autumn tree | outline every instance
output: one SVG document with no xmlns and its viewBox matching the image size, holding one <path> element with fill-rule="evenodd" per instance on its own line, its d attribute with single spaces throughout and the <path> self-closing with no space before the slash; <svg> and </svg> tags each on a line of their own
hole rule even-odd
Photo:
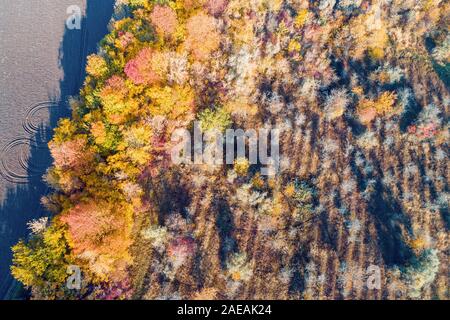
<svg viewBox="0 0 450 320">
<path fill-rule="evenodd" d="M 202 12 L 188 19 L 186 24 L 187 34 L 186 42 L 185 43 L 187 48 L 197 60 L 205 60 L 209 58 L 211 53 L 219 48 L 220 42 L 220 35 L 216 27 L 216 20 Z"/>
<path fill-rule="evenodd" d="M 11 272 L 14 277 L 28 287 L 31 286 L 51 298 L 56 298 L 57 293 L 64 291 L 65 282 L 67 277 L 67 268 L 72 262 L 70 255 L 70 249 L 66 237 L 66 231 L 61 225 L 53 224 L 42 233 L 36 234 L 27 242 L 22 240 L 12 247 L 13 257 L 13 264 L 11 268 Z"/>
</svg>

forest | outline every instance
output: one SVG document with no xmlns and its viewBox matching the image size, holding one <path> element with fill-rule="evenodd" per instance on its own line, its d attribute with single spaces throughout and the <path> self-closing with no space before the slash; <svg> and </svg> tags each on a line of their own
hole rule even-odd
<svg viewBox="0 0 450 320">
<path fill-rule="evenodd" d="M 12 273 L 29 291 L 32 299 L 96 299 L 113 300 L 136 299 L 278 299 L 282 300 L 363 299 L 449 299 L 449 229 L 448 158 L 449 126 L 447 118 L 450 104 L 450 2 L 442 0 L 117 0 L 108 35 L 99 43 L 98 52 L 88 57 L 85 81 L 78 95 L 70 98 L 72 117 L 60 120 L 49 147 L 54 162 L 43 178 L 53 191 L 41 199 L 48 216 L 29 222 L 30 235 L 12 247 L 14 255 Z M 192 132 L 196 120 L 204 132 L 208 129 L 278 130 L 280 161 L 277 173 L 262 175 L 260 164 L 252 164 L 244 157 L 236 158 L 232 164 L 175 164 L 170 158 L 175 130 L 182 129 Z M 68 286 L 68 269 L 79 266 L 82 278 L 79 289 Z"/>
</svg>

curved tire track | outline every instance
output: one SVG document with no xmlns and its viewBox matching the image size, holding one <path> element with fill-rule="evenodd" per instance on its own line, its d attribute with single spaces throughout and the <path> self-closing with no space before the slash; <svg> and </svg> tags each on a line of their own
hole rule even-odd
<svg viewBox="0 0 450 320">
<path fill-rule="evenodd" d="M 58 106 L 58 104 L 54 102 L 50 101 L 45 101 L 34 105 L 30 106 L 25 118 L 22 122 L 22 126 L 25 132 L 26 132 L 31 135 L 34 135 L 38 133 L 43 123 L 42 122 L 38 124 L 34 123 L 33 120 L 41 110 L 49 110 L 49 114 L 52 112 L 51 109 L 56 109 Z"/>
<path fill-rule="evenodd" d="M 44 101 L 30 106 L 25 118 L 22 122 L 22 127 L 24 131 L 29 136 L 24 136 L 18 137 L 5 145 L 0 150 L 0 176 L 9 182 L 17 184 L 25 184 L 29 183 L 31 179 L 40 178 L 48 166 L 48 162 L 42 163 L 38 163 L 43 160 L 38 157 L 38 161 L 30 161 L 30 156 L 33 150 L 38 150 L 43 151 L 48 149 L 47 145 L 48 141 L 37 141 L 36 137 L 40 132 L 45 123 L 41 120 L 38 124 L 36 120 L 40 111 L 48 110 L 49 114 L 54 112 L 50 109 L 58 108 L 59 104 L 51 101 Z M 11 155 L 15 155 L 13 158 Z"/>
<path fill-rule="evenodd" d="M 30 179 L 35 178 L 42 174 L 46 170 L 46 165 L 39 166 L 38 164 L 33 164 L 29 162 L 29 158 L 30 148 L 36 148 L 45 150 L 44 144 L 39 144 L 33 139 L 26 137 L 21 137 L 15 139 L 1 148 L 0 153 L 0 175 L 7 181 L 18 184 L 24 184 L 29 183 Z M 17 159 L 8 158 L 8 155 L 15 154 L 17 154 Z M 17 164 L 15 167 L 11 166 L 12 161 Z M 18 147 L 20 150 L 16 151 Z"/>
</svg>

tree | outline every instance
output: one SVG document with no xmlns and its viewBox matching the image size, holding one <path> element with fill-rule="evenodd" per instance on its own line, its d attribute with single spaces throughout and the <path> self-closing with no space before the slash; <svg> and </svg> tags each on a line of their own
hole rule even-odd
<svg viewBox="0 0 450 320">
<path fill-rule="evenodd" d="M 123 78 L 117 75 L 115 75 L 106 81 L 105 86 L 99 91 L 98 96 L 103 107 L 103 111 L 104 113 L 112 124 L 122 124 L 127 118 L 127 117 L 134 114 L 138 108 L 138 102 L 130 98 L 131 94 L 128 86 Z"/>
<path fill-rule="evenodd" d="M 147 95 L 151 100 L 150 111 L 153 116 L 164 116 L 171 120 L 181 119 L 182 118 L 186 119 L 193 111 L 195 106 L 194 101 L 195 96 L 193 90 L 188 86 L 179 86 L 177 85 L 172 87 L 168 86 L 160 88 L 153 88 L 147 91 Z"/>
<path fill-rule="evenodd" d="M 210 15 L 217 17 L 221 15 L 226 9 L 228 5 L 228 0 L 208 0 L 206 4 L 205 3 L 205 7 Z"/>
<path fill-rule="evenodd" d="M 124 139 L 127 146 L 126 154 L 133 163 L 137 165 L 144 165 L 148 163 L 151 157 L 152 145 L 152 133 L 151 128 L 145 125 L 137 125 L 127 129 L 124 133 Z"/>
<path fill-rule="evenodd" d="M 100 252 L 104 250 L 110 255 L 108 246 L 114 237 L 120 237 L 127 229 L 127 219 L 126 212 L 119 212 L 113 205 L 106 202 L 96 201 L 89 201 L 91 202 L 79 203 L 62 216 L 61 220 L 67 224 L 71 242 L 76 253 L 80 253 L 87 250 L 98 251 Z M 128 242 L 124 242 L 120 249 L 125 249 Z"/>
<path fill-rule="evenodd" d="M 359 103 L 357 107 L 357 112 L 361 122 L 364 124 L 370 123 L 377 115 L 381 115 L 381 116 L 392 113 L 396 102 L 397 96 L 394 92 L 384 91 L 376 100 L 366 99 L 362 99 Z"/>
<path fill-rule="evenodd" d="M 327 98 L 325 103 L 324 110 L 326 114 L 327 119 L 332 120 L 339 117 L 343 115 L 349 103 L 349 100 L 347 92 L 344 88 L 339 90 L 332 90 L 331 94 Z"/>
<path fill-rule="evenodd" d="M 134 59 L 131 59 L 126 65 L 124 71 L 129 78 L 137 85 L 142 84 L 150 85 L 155 83 L 159 81 L 160 79 L 158 75 L 152 67 L 152 58 L 154 54 L 153 49 L 147 47 L 141 50 Z"/>
<path fill-rule="evenodd" d="M 234 163 L 234 169 L 237 175 L 243 177 L 247 176 L 250 165 L 249 161 L 245 158 L 237 158 Z"/>
<path fill-rule="evenodd" d="M 169 245 L 168 250 L 168 254 L 173 264 L 175 269 L 182 265 L 188 258 L 194 254 L 196 249 L 196 245 L 195 240 L 191 237 L 185 236 L 181 236 L 174 239 Z"/>
<path fill-rule="evenodd" d="M 72 263 L 69 253 L 69 247 L 66 238 L 66 232 L 64 228 L 54 223 L 42 233 L 32 236 L 28 243 L 22 240 L 12 247 L 13 257 L 13 264 L 11 268 L 12 275 L 26 286 L 32 286 L 38 289 L 49 291 L 50 294 L 63 289 L 67 275 L 66 271 L 68 265 Z"/>
<path fill-rule="evenodd" d="M 187 34 L 187 38 L 185 44 L 187 48 L 194 56 L 197 60 L 205 60 L 209 58 L 211 53 L 219 48 L 220 42 L 220 35 L 216 27 L 216 21 L 214 17 L 209 16 L 202 12 L 188 19 L 186 24 Z"/>
<path fill-rule="evenodd" d="M 54 164 L 57 168 L 74 169 L 79 169 L 83 166 L 91 159 L 91 155 L 87 149 L 87 142 L 85 138 L 80 136 L 72 140 L 66 141 L 61 143 L 57 143 L 53 141 L 49 143 L 50 152 L 54 160 Z"/>
<path fill-rule="evenodd" d="M 87 61 L 86 72 L 90 75 L 96 78 L 98 78 L 102 77 L 107 74 L 108 70 L 108 67 L 106 62 L 105 59 L 98 55 L 94 54 L 93 54 L 89 56 L 88 55 Z"/>
<path fill-rule="evenodd" d="M 153 10 L 150 16 L 151 21 L 156 27 L 159 32 L 165 35 L 169 35 L 175 32 L 178 25 L 177 16 L 173 9 L 167 6 L 156 5 Z"/>
<path fill-rule="evenodd" d="M 199 114 L 198 118 L 200 122 L 200 127 L 203 132 L 206 132 L 210 130 L 217 130 L 223 132 L 231 126 L 232 122 L 230 114 L 223 108 L 216 108 L 212 109 L 207 109 L 203 111 Z"/>
</svg>

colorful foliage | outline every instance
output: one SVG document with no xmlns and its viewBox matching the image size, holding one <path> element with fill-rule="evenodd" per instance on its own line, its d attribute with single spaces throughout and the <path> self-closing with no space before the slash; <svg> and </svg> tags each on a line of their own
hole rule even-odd
<svg viewBox="0 0 450 320">
<path fill-rule="evenodd" d="M 158 31 L 164 34 L 168 34 L 169 35 L 175 32 L 178 25 L 177 16 L 173 9 L 167 6 L 156 5 L 153 10 L 150 16 L 151 21 L 156 27 Z"/>
<path fill-rule="evenodd" d="M 205 60 L 209 58 L 212 52 L 218 49 L 220 44 L 220 36 L 216 26 L 216 21 L 213 17 L 209 16 L 204 13 L 200 13 L 188 19 L 186 24 L 187 36 L 185 44 L 187 48 L 197 60 Z"/>
<path fill-rule="evenodd" d="M 64 287 L 67 276 L 67 266 L 70 265 L 71 260 L 69 248 L 66 238 L 66 232 L 61 226 L 53 225 L 46 230 L 41 234 L 33 236 L 28 243 L 21 241 L 15 245 L 12 249 L 14 255 L 13 264 L 11 271 L 12 275 L 26 286 L 31 286 L 45 290 L 49 290 L 49 292 L 64 291 Z"/>
<path fill-rule="evenodd" d="M 100 56 L 94 54 L 89 56 L 88 55 L 87 61 L 86 72 L 90 75 L 97 78 L 102 77 L 108 73 L 108 67 L 106 62 L 105 59 Z"/>
<path fill-rule="evenodd" d="M 142 84 L 150 85 L 155 83 L 161 80 L 155 71 L 152 66 L 152 59 L 154 54 L 154 50 L 150 48 L 144 48 L 139 52 L 135 58 L 130 60 L 126 65 L 124 71 L 128 77 L 137 85 Z"/>
<path fill-rule="evenodd" d="M 448 284 L 442 262 L 448 260 L 444 198 L 447 186 L 446 153 L 449 132 L 445 114 L 450 102 L 445 84 L 433 68 L 446 68 L 448 40 L 442 20 L 448 6 L 437 0 L 418 5 L 413 2 L 324 1 L 160 0 L 119 0 L 110 32 L 100 44 L 99 54 L 88 57 L 87 76 L 79 98 L 72 99 L 73 117 L 59 122 L 49 146 L 54 162 L 44 179 L 55 190 L 42 201 L 56 215 L 52 221 L 31 221 L 31 238 L 15 245 L 13 275 L 40 297 L 69 297 L 61 288 L 69 262 L 82 266 L 88 299 L 172 298 L 317 299 L 448 298 Z M 172 134 L 177 128 L 191 133 L 194 119 L 199 121 L 202 133 L 212 129 L 222 132 L 231 127 L 245 130 L 278 129 L 280 143 L 269 146 L 272 153 L 279 147 L 280 163 L 272 159 L 254 165 L 244 156 L 218 167 L 172 163 L 170 156 Z M 384 276 L 399 288 L 367 289 L 357 270 L 378 264 Z M 412 230 L 420 230 L 420 239 L 409 234 Z M 263 176 L 263 167 L 273 175 Z"/>
</svg>

